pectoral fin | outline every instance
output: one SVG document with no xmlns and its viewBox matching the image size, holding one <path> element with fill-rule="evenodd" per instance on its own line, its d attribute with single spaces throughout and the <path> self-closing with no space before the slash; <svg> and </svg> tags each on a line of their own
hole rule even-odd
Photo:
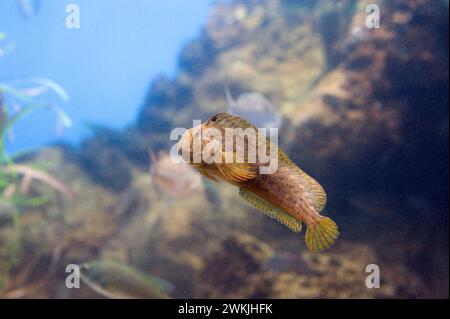
<svg viewBox="0 0 450 319">
<path fill-rule="evenodd" d="M 217 167 L 222 176 L 221 177 L 228 182 L 233 183 L 240 183 L 255 178 L 257 175 L 257 167 L 255 163 L 245 163 L 244 160 L 237 158 L 236 154 L 231 154 L 228 158 L 226 152 L 224 152 L 223 159 L 223 163 L 217 165 Z M 232 159 L 232 163 L 226 163 L 227 159 Z"/>
<path fill-rule="evenodd" d="M 240 186 L 239 192 L 240 196 L 256 208 L 261 211 L 268 216 L 276 220 L 290 229 L 295 232 L 300 232 L 302 228 L 302 223 L 298 220 L 291 216 L 283 210 L 267 201 L 261 197 L 250 191 Z"/>
<path fill-rule="evenodd" d="M 256 177 L 256 172 L 254 168 L 250 165 L 242 163 L 243 164 L 222 164 L 217 166 L 222 176 L 227 182 L 234 183 L 240 183 L 252 179 Z"/>
</svg>

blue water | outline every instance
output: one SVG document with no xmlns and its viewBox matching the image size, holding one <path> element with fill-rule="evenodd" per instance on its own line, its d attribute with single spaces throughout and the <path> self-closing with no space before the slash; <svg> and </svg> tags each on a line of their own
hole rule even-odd
<svg viewBox="0 0 450 319">
<path fill-rule="evenodd" d="M 45 99 L 57 103 L 64 108 L 73 120 L 73 126 L 64 132 L 61 138 L 65 141 L 75 142 L 89 132 L 88 125 L 94 123 L 120 128 L 134 120 L 137 111 L 142 103 L 151 79 L 162 72 L 170 76 L 175 74 L 177 55 L 183 44 L 198 34 L 207 17 L 209 0 L 183 1 L 172 0 L 160 1 L 134 0 L 126 7 L 121 0 L 76 0 L 42 1 L 38 12 L 28 18 L 24 18 L 15 1 L 0 1 L 0 31 L 7 34 L 5 42 L 14 44 L 15 49 L 0 59 L 0 82 L 26 77 L 45 77 L 57 82 L 68 92 L 71 98 L 67 104 L 55 96 L 46 94 Z M 33 115 L 17 125 L 9 146 L 10 151 L 40 145 L 55 141 L 55 115 L 48 110 Z M 65 9 L 69 3 L 77 3 L 80 8 L 80 29 L 68 29 L 65 25 L 66 14 Z"/>
</svg>

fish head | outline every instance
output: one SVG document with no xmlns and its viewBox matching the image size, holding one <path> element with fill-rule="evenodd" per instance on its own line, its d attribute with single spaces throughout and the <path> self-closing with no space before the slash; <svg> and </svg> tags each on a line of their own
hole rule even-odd
<svg viewBox="0 0 450 319">
<path fill-rule="evenodd" d="M 178 150 L 178 154 L 183 160 L 185 162 L 196 168 L 204 166 L 208 161 L 207 156 L 202 154 L 205 147 L 213 148 L 213 144 L 217 145 L 216 149 L 222 150 L 222 135 L 219 129 L 215 126 L 213 121 L 210 119 L 204 123 L 189 129 L 184 133 L 177 144 Z M 209 155 L 213 157 L 213 154 Z"/>
<path fill-rule="evenodd" d="M 81 279 L 91 286 L 97 286 L 106 289 L 108 284 L 107 279 L 103 275 L 99 265 L 95 263 L 85 263 L 81 265 L 80 269 L 80 273 Z"/>
<path fill-rule="evenodd" d="M 178 143 L 178 153 L 181 158 L 196 169 L 203 175 L 215 181 L 222 180 L 234 184 L 256 177 L 257 165 L 255 152 L 251 153 L 254 158 L 250 158 L 249 147 L 256 151 L 260 139 L 266 145 L 266 141 L 264 136 L 258 136 L 257 129 L 245 119 L 223 112 L 214 115 L 205 122 L 186 131 Z"/>
</svg>

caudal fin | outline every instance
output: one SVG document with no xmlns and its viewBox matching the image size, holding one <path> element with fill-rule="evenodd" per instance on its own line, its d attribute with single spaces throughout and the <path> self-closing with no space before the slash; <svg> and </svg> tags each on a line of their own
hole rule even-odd
<svg viewBox="0 0 450 319">
<path fill-rule="evenodd" d="M 339 231 L 337 226 L 335 222 L 330 218 L 321 216 L 321 218 L 317 224 L 308 226 L 306 232 L 305 241 L 307 246 L 309 250 L 314 251 L 321 251 L 327 249 L 332 245 L 333 245 L 339 235 Z"/>
</svg>

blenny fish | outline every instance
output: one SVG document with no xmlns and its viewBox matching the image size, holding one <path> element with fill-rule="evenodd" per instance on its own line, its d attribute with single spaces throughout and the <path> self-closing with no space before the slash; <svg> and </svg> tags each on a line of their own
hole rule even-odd
<svg viewBox="0 0 450 319">
<path fill-rule="evenodd" d="M 180 139 L 177 145 L 178 153 L 191 165 L 203 175 L 213 180 L 218 181 L 222 180 L 238 187 L 240 196 L 256 208 L 272 218 L 283 224 L 295 232 L 301 232 L 303 222 L 307 226 L 305 240 L 308 249 L 312 251 L 321 251 L 330 247 L 336 240 L 339 234 L 338 227 L 333 220 L 320 214 L 327 202 L 327 196 L 322 186 L 290 160 L 286 154 L 272 143 L 268 137 L 264 137 L 266 141 L 266 151 L 271 147 L 275 147 L 278 158 L 278 167 L 273 174 L 261 174 L 259 168 L 267 163 L 261 163 L 259 156 L 255 161 L 250 162 L 246 152 L 245 157 L 238 160 L 236 151 L 239 147 L 237 139 L 233 139 L 232 158 L 231 164 L 224 161 L 218 162 L 204 161 L 204 157 L 199 161 L 194 161 L 193 152 L 195 143 L 203 148 L 212 142 L 222 143 L 219 156 L 226 157 L 230 150 L 225 147 L 226 128 L 246 130 L 251 127 L 257 133 L 257 128 L 242 118 L 225 113 L 218 113 L 199 126 L 187 130 Z M 222 132 L 221 141 L 217 141 L 217 137 L 212 137 L 206 133 L 209 128 L 214 128 Z M 246 138 L 243 147 L 247 149 L 251 139 Z M 184 154 L 186 149 L 190 150 L 188 155 Z"/>
</svg>

